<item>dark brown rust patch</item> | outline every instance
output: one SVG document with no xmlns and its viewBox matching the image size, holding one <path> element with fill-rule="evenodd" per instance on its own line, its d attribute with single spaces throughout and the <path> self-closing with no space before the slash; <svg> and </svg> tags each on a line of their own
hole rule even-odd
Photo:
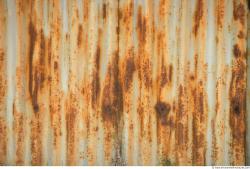
<svg viewBox="0 0 250 169">
<path fill-rule="evenodd" d="M 28 65 L 29 67 L 29 92 L 31 97 L 32 97 L 33 83 L 33 69 L 32 71 L 33 65 L 33 55 L 35 48 L 35 44 L 37 36 L 37 34 L 34 26 L 32 22 L 30 22 L 29 25 L 29 42 L 30 46 L 29 47 L 29 51 L 28 55 L 29 61 Z"/>
<path fill-rule="evenodd" d="M 106 3 L 103 3 L 102 7 L 103 17 L 104 21 L 105 20 L 107 15 L 107 7 Z"/>
<path fill-rule="evenodd" d="M 172 82 L 172 78 L 173 70 L 173 65 L 169 65 L 168 77 L 168 81 L 171 82 Z"/>
<path fill-rule="evenodd" d="M 199 28 L 200 28 L 203 15 L 203 0 L 198 0 L 196 4 L 196 8 L 194 17 L 194 21 L 195 23 L 194 22 L 193 32 L 195 36 L 197 36 Z"/>
<path fill-rule="evenodd" d="M 66 115 L 66 122 L 67 138 L 67 165 L 72 165 L 72 164 L 75 160 L 74 153 L 75 155 L 75 130 L 76 116 L 76 112 L 75 107 L 74 109 L 72 105 L 67 105 L 70 106 L 68 109 L 69 112 Z"/>
<path fill-rule="evenodd" d="M 104 120 L 105 121 L 110 121 L 116 125 L 120 122 L 119 121 L 121 114 L 123 110 L 123 95 L 121 83 L 119 79 L 119 56 L 117 52 L 114 55 L 113 60 L 109 66 L 108 69 L 108 71 L 105 82 L 106 84 L 103 90 L 102 103 L 101 110 L 102 108 L 102 117 Z"/>
<path fill-rule="evenodd" d="M 83 30 L 82 25 L 79 25 L 78 30 L 77 43 L 78 47 L 80 47 L 82 42 L 82 36 Z"/>
<path fill-rule="evenodd" d="M 146 38 L 146 18 L 143 16 L 142 12 L 142 8 L 140 5 L 138 9 L 137 22 L 137 26 L 138 38 L 140 43 L 145 44 Z"/>
<path fill-rule="evenodd" d="M 92 108 L 95 108 L 95 106 L 98 100 L 100 93 L 99 95 L 100 91 L 100 81 L 99 77 L 100 65 L 100 58 L 101 50 L 99 45 L 98 44 L 96 51 L 95 57 L 95 61 L 94 65 L 95 67 L 93 74 L 92 87 Z"/>
<path fill-rule="evenodd" d="M 135 70 L 135 66 L 134 59 L 133 55 L 130 56 L 126 59 L 125 72 L 124 84 L 125 90 L 128 90 L 130 88 L 133 78 L 133 74 Z M 130 53 L 132 53 L 131 51 Z"/>
<path fill-rule="evenodd" d="M 164 125 L 168 124 L 167 123 L 166 118 L 167 120 L 167 115 L 168 115 L 171 109 L 171 108 L 170 104 L 160 101 L 158 101 L 154 107 L 155 110 L 157 114 L 157 119 L 158 117 L 161 121 L 161 124 Z"/>
<path fill-rule="evenodd" d="M 239 48 L 238 44 L 235 44 L 233 50 L 233 51 L 235 58 L 237 58 L 241 56 L 241 50 Z"/>
<path fill-rule="evenodd" d="M 245 19 L 245 9 L 243 4 L 241 3 L 240 2 L 237 6 L 237 1 L 239 0 L 234 0 L 233 5 L 234 10 L 233 8 L 233 14 L 234 20 L 238 21 L 237 20 L 243 25 L 244 25 Z"/>
<path fill-rule="evenodd" d="M 245 149 L 246 141 L 245 137 L 246 131 L 246 117 L 245 119 L 246 113 L 246 81 L 246 60 L 245 58 L 241 56 L 241 57 L 234 58 L 233 62 L 232 75 L 229 94 L 230 102 L 230 120 L 229 122 L 232 133 L 232 143 L 233 157 L 234 161 L 233 164 L 242 164 L 244 163 L 245 155 Z"/>
<path fill-rule="evenodd" d="M 242 32 L 244 31 L 240 31 L 238 34 L 238 38 L 240 39 L 244 39 L 245 37 L 244 33 Z"/>
<path fill-rule="evenodd" d="M 164 87 L 165 85 L 168 81 L 168 79 L 165 65 L 164 65 L 162 61 L 161 72 L 161 76 L 160 83 L 161 85 L 159 86 Z"/>
<path fill-rule="evenodd" d="M 39 50 L 40 52 L 39 57 L 38 64 L 34 66 L 33 63 L 34 52 L 35 48 L 35 44 L 38 38 L 35 28 L 31 22 L 30 21 L 29 28 L 29 32 L 30 36 L 29 43 L 30 43 L 29 56 L 28 55 L 29 61 L 28 65 L 29 67 L 29 81 L 28 85 L 29 91 L 31 97 L 33 109 L 35 113 L 39 111 L 39 106 L 37 101 L 38 97 L 38 91 L 42 88 L 44 80 L 45 80 L 45 76 L 44 74 L 46 69 L 45 68 L 45 40 L 44 35 L 42 30 L 40 33 L 40 43 Z M 34 71 L 33 69 L 34 67 Z"/>
<path fill-rule="evenodd" d="M 56 60 L 54 63 L 54 69 L 57 70 L 58 68 L 58 62 Z"/>
</svg>

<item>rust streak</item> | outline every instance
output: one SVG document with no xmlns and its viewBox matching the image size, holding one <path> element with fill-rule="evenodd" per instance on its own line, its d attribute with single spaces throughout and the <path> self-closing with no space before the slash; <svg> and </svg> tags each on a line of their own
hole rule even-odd
<svg viewBox="0 0 250 169">
<path fill-rule="evenodd" d="M 199 28 L 200 28 L 203 15 L 204 11 L 203 10 L 203 2 L 204 4 L 203 0 L 198 0 L 196 4 L 196 8 L 194 18 L 194 23 L 195 21 L 193 28 L 193 32 L 195 36 L 196 37 L 198 33 Z"/>
</svg>

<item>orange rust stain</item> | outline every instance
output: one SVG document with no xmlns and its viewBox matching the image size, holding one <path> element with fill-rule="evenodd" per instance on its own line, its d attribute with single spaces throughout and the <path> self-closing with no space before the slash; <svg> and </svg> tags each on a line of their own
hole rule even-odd
<svg viewBox="0 0 250 169">
<path fill-rule="evenodd" d="M 4 120 L 1 116 L 0 118 L 0 165 L 2 165 L 6 164 L 7 147 L 7 130 L 6 123 L 5 118 Z"/>
<path fill-rule="evenodd" d="M 205 133 L 202 129 L 202 124 L 206 123 L 205 115 L 204 94 L 203 83 L 200 81 L 197 86 L 195 90 L 194 88 L 193 94 L 194 104 L 196 106 L 193 114 L 193 148 L 192 160 L 193 164 L 198 165 L 204 165 L 205 159 L 205 148 L 204 150 L 205 144 Z"/>
<path fill-rule="evenodd" d="M 24 132 L 24 117 L 22 113 L 16 111 L 15 104 L 13 104 L 13 108 L 14 122 L 14 130 L 16 134 L 16 164 L 19 165 L 23 165 L 24 163 Z"/>
<path fill-rule="evenodd" d="M 75 144 L 76 136 L 75 132 L 76 128 L 75 122 L 76 124 L 76 112 L 75 105 L 67 105 L 66 122 L 67 144 L 67 165 L 74 165 L 74 164 L 76 160 L 75 155 Z M 74 96 L 71 96 L 74 94 L 71 94 L 70 99 L 70 103 L 74 104 L 74 101 L 72 100 L 71 99 L 74 99 Z"/>
<path fill-rule="evenodd" d="M 246 68 L 245 57 L 242 53 L 244 52 L 240 51 L 241 54 L 236 56 L 235 57 L 233 61 L 232 75 L 229 94 L 230 104 L 230 119 L 229 123 L 231 128 L 232 134 L 232 140 L 233 156 L 234 162 L 233 160 L 233 165 L 240 165 L 244 164 L 245 160 L 245 149 L 246 141 L 245 137 L 246 127 L 246 123 L 245 119 L 246 113 Z"/>
<path fill-rule="evenodd" d="M 217 18 L 216 16 L 217 21 L 217 25 L 220 30 L 223 26 L 223 22 L 225 13 L 224 9 L 225 11 L 224 7 L 224 3 L 226 2 L 222 1 L 218 1 L 217 4 L 218 2 L 216 9 L 216 14 Z"/>
<path fill-rule="evenodd" d="M 85 21 L 87 21 L 89 17 L 89 8 L 90 4 L 89 6 L 90 1 L 88 0 L 84 0 L 83 5 L 84 5 L 83 8 L 83 17 Z"/>
<path fill-rule="evenodd" d="M 128 90 L 131 86 L 132 81 L 133 77 L 133 74 L 136 68 L 133 55 L 133 51 L 131 49 L 129 52 L 129 55 L 127 59 L 126 58 L 125 69 L 124 86 L 125 90 Z"/>
<path fill-rule="evenodd" d="M 31 95 L 32 104 L 34 112 L 36 113 L 39 111 L 38 98 L 38 91 L 43 87 L 43 83 L 45 79 L 45 74 L 44 76 L 45 68 L 45 40 L 44 36 L 43 31 L 41 31 L 40 36 L 40 52 L 39 61 L 37 65 L 33 65 L 34 63 L 34 51 L 36 42 L 38 39 L 39 38 L 37 33 L 32 23 L 30 23 L 29 26 L 29 33 L 30 35 L 29 39 L 30 47 L 28 55 L 29 59 L 29 64 L 28 62 L 29 68 L 29 84 L 28 82 L 30 97 Z M 32 69 L 35 68 L 34 70 Z"/>
<path fill-rule="evenodd" d="M 194 23 L 195 21 L 193 28 L 193 32 L 196 37 L 198 33 L 198 31 L 201 25 L 201 21 L 204 14 L 202 13 L 204 13 L 203 8 L 204 3 L 203 0 L 198 0 L 196 4 L 196 8 L 194 18 Z"/>
<path fill-rule="evenodd" d="M 114 124 L 118 123 L 119 118 L 123 110 L 123 93 L 121 83 L 119 79 L 119 71 L 118 64 L 119 56 L 117 52 L 114 55 L 113 60 L 109 66 L 108 67 L 108 72 L 105 80 L 105 84 L 106 84 L 103 90 L 102 103 L 101 110 L 102 108 L 102 118 L 105 120 L 103 121 L 108 121 L 106 120 L 113 122 Z"/>
<path fill-rule="evenodd" d="M 245 37 L 245 36 L 243 32 L 244 31 L 239 31 L 238 35 L 236 36 L 240 39 L 244 39 Z"/>
<path fill-rule="evenodd" d="M 82 37 L 83 29 L 82 25 L 79 25 L 78 29 L 77 42 L 78 47 L 80 47 L 82 42 Z"/>
<path fill-rule="evenodd" d="M 42 163 L 42 134 L 41 136 L 42 131 L 42 127 L 40 119 L 39 114 L 35 114 L 33 118 L 32 117 L 31 126 L 32 126 L 31 129 L 31 159 L 32 157 L 31 164 L 34 165 L 41 165 Z"/>
<path fill-rule="evenodd" d="M 138 9 L 137 22 L 137 31 L 139 42 L 140 43 L 143 45 L 145 44 L 146 40 L 146 19 L 143 15 L 142 12 L 142 8 L 140 5 Z"/>
<path fill-rule="evenodd" d="M 92 89 L 92 97 L 91 95 L 92 108 L 94 108 L 98 106 L 96 105 L 99 99 L 100 91 L 100 79 L 99 75 L 100 71 L 100 65 L 101 49 L 102 32 L 103 31 L 99 30 L 98 39 L 98 44 L 96 50 L 94 61 L 94 63 L 93 78 L 91 83 Z"/>
<path fill-rule="evenodd" d="M 130 23 L 132 22 L 133 8 L 134 6 L 132 5 L 134 5 L 132 1 L 128 4 L 128 5 L 119 11 L 119 15 L 121 19 L 122 22 L 124 22 L 124 25 L 127 30 L 130 29 L 131 29 L 131 27 Z"/>
<path fill-rule="evenodd" d="M 243 26 L 245 23 L 245 12 L 246 14 L 244 6 L 242 3 L 237 4 L 237 0 L 234 0 L 233 5 L 233 16 L 235 21 L 239 21 Z"/>
<path fill-rule="evenodd" d="M 103 18 L 105 20 L 107 16 L 107 6 L 105 2 L 102 6 Z"/>
<path fill-rule="evenodd" d="M 157 118 L 161 120 L 161 124 L 163 125 L 167 125 L 167 116 L 169 113 L 171 109 L 171 106 L 167 103 L 160 101 L 158 101 L 154 107 L 157 114 Z"/>
<path fill-rule="evenodd" d="M 235 58 L 237 58 L 241 56 L 242 54 L 241 55 L 241 50 L 239 49 L 239 45 L 237 44 L 235 44 L 233 48 L 233 53 Z"/>
<path fill-rule="evenodd" d="M 29 42 L 28 63 L 28 89 L 31 99 L 31 101 L 34 113 L 35 113 L 32 118 L 31 126 L 31 153 L 32 159 L 31 161 L 32 165 L 40 165 L 42 162 L 42 135 L 40 134 L 42 130 L 42 126 L 41 117 L 40 113 L 38 113 L 40 110 L 38 101 L 39 97 L 39 94 L 44 85 L 46 68 L 45 67 L 45 38 L 43 32 L 43 31 L 38 32 L 34 26 L 32 22 L 30 22 L 29 25 Z M 39 47 L 38 59 L 34 60 L 35 56 L 34 53 L 36 45 Z"/>
</svg>

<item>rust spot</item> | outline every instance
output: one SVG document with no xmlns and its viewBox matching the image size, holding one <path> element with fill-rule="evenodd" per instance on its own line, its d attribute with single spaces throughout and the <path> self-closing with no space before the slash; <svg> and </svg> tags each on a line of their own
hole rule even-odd
<svg viewBox="0 0 250 169">
<path fill-rule="evenodd" d="M 172 65 L 169 65 L 168 78 L 169 82 L 173 81 L 172 80 L 173 68 L 173 66 Z"/>
<path fill-rule="evenodd" d="M 58 62 L 56 60 L 54 63 L 54 68 L 55 70 L 58 69 Z"/>
<path fill-rule="evenodd" d="M 128 90 L 130 87 L 132 82 L 133 76 L 134 70 L 135 72 L 135 68 L 134 57 L 132 56 L 130 56 L 126 59 L 126 63 L 125 68 L 126 66 L 125 73 L 124 84 L 125 90 Z M 131 51 L 130 53 L 132 53 Z"/>
<path fill-rule="evenodd" d="M 162 61 L 161 72 L 161 77 L 160 81 L 161 83 L 161 87 L 164 87 L 165 85 L 168 81 L 167 72 L 166 73 L 166 68 L 163 63 Z"/>
<path fill-rule="evenodd" d="M 235 58 L 237 58 L 241 56 L 241 50 L 239 48 L 238 44 L 235 44 L 233 50 L 233 51 Z"/>
<path fill-rule="evenodd" d="M 2 165 L 6 164 L 7 147 L 7 130 L 6 123 L 5 118 L 4 120 L 1 116 L 0 118 L 0 165 Z"/>
<path fill-rule="evenodd" d="M 83 12 L 84 20 L 86 21 L 88 19 L 89 15 L 89 5 L 90 1 L 88 0 L 84 0 L 84 4 L 83 2 L 84 6 Z"/>
<path fill-rule="evenodd" d="M 93 73 L 92 88 L 92 108 L 94 108 L 97 102 L 99 96 L 100 88 L 99 69 L 100 71 L 100 56 L 101 50 L 99 45 L 98 45 L 96 50 L 95 59 L 95 68 Z"/>
<path fill-rule="evenodd" d="M 33 55 L 35 47 L 36 37 L 37 39 L 37 34 L 35 28 L 32 23 L 33 22 L 30 22 L 29 27 L 29 45 L 30 43 L 29 50 L 29 54 L 28 52 L 29 58 L 29 64 L 28 62 L 29 70 L 29 92 L 31 97 L 32 97 L 33 81 L 33 70 L 32 72 L 33 65 L 32 67 L 33 63 Z"/>
<path fill-rule="evenodd" d="M 234 20 L 238 21 L 236 20 L 240 21 L 241 24 L 244 25 L 245 19 L 245 9 L 243 4 L 241 3 L 240 2 L 237 6 L 237 0 L 234 0 L 233 5 L 234 9 L 233 10 L 233 14 Z"/>
<path fill-rule="evenodd" d="M 37 33 L 32 23 L 30 21 L 29 28 L 29 32 L 30 36 L 29 39 L 30 47 L 28 55 L 29 53 L 29 64 L 28 62 L 29 70 L 29 81 L 28 85 L 29 91 L 31 98 L 34 112 L 38 112 L 39 110 L 39 106 L 37 102 L 38 94 L 38 90 L 42 88 L 45 77 L 44 72 L 45 74 L 45 40 L 44 35 L 42 30 L 40 33 L 40 44 L 39 48 L 40 52 L 39 57 L 39 62 L 38 64 L 34 66 L 33 63 L 35 61 L 33 61 L 35 46 L 36 41 L 39 37 L 38 38 Z M 34 71 L 33 69 L 34 67 Z"/>
<path fill-rule="evenodd" d="M 242 32 L 244 31 L 240 31 L 238 35 L 239 40 L 240 39 L 244 39 L 245 37 L 244 33 Z"/>
<path fill-rule="evenodd" d="M 198 32 L 198 31 L 201 25 L 201 23 L 203 15 L 203 0 L 198 0 L 196 4 L 196 8 L 194 18 L 194 20 L 195 24 L 194 22 L 193 32 L 196 37 Z"/>
<path fill-rule="evenodd" d="M 176 137 L 177 145 L 180 145 L 184 143 L 184 138 L 183 138 L 185 134 L 184 133 L 184 128 L 182 123 L 178 122 L 176 128 L 176 133 L 177 139 Z"/>
<path fill-rule="evenodd" d="M 14 122 L 14 130 L 16 134 L 16 163 L 17 165 L 21 165 L 24 164 L 24 133 L 24 117 L 22 113 L 17 112 L 14 103 L 13 106 Z"/>
<path fill-rule="evenodd" d="M 224 9 L 225 9 L 224 5 L 224 1 L 219 1 L 216 3 L 218 3 L 216 8 L 216 12 L 217 18 L 216 16 L 217 21 L 217 25 L 220 30 L 223 26 L 224 14 L 225 13 Z"/>
<path fill-rule="evenodd" d="M 143 7 L 139 6 L 138 11 L 137 20 L 137 24 L 138 38 L 140 42 L 140 43 L 144 44 L 146 40 L 146 19 L 142 14 L 142 8 Z"/>
<path fill-rule="evenodd" d="M 184 88 L 181 84 L 179 87 L 178 102 L 178 107 L 177 116 L 180 117 L 181 117 L 184 112 L 184 105 L 183 100 Z"/>
<path fill-rule="evenodd" d="M 236 115 L 240 115 L 241 111 L 240 101 L 238 100 L 241 98 L 238 98 L 237 94 L 236 97 L 232 98 L 231 101 L 231 111 L 235 113 Z"/>
<path fill-rule="evenodd" d="M 107 14 L 107 7 L 105 2 L 102 6 L 103 14 L 103 18 L 105 21 Z"/>
<path fill-rule="evenodd" d="M 42 141 L 41 136 L 42 129 L 41 122 L 39 120 L 39 116 L 37 113 L 37 116 L 33 117 L 31 124 L 32 128 L 31 129 L 31 146 L 32 158 L 32 162 L 31 160 L 32 165 L 41 165 L 42 163 Z"/>
<path fill-rule="evenodd" d="M 75 145 L 75 128 L 76 116 L 76 112 L 75 108 L 72 107 L 74 106 L 67 105 L 71 107 L 69 107 L 69 111 L 66 115 L 66 122 L 67 138 L 67 164 L 71 166 L 74 161 Z"/>
<path fill-rule="evenodd" d="M 245 157 L 245 146 L 246 142 L 245 138 L 246 124 L 245 118 L 246 114 L 246 68 L 246 62 L 245 58 L 241 57 L 238 57 L 234 59 L 233 64 L 232 75 L 229 93 L 230 103 L 230 118 L 229 122 L 232 133 L 232 148 L 234 152 L 233 154 L 234 160 L 235 158 L 234 164 L 236 164 L 243 161 Z"/>
<path fill-rule="evenodd" d="M 78 30 L 77 43 L 78 47 L 80 47 L 82 42 L 82 34 L 83 30 L 82 25 L 79 25 Z"/>
<path fill-rule="evenodd" d="M 171 110 L 171 106 L 167 103 L 160 101 L 158 101 L 154 107 L 154 108 L 157 113 L 157 116 L 160 120 L 161 118 L 161 123 L 162 125 L 166 125 L 167 123 L 166 119 L 168 114 L 169 114 L 170 110 Z"/>
<path fill-rule="evenodd" d="M 102 103 L 101 110 L 102 108 L 102 116 L 105 122 L 106 120 L 113 122 L 114 125 L 117 125 L 119 121 L 121 114 L 123 110 L 123 95 L 121 83 L 119 79 L 119 66 L 118 68 L 119 62 L 119 56 L 117 52 L 114 55 L 113 60 L 109 66 L 108 69 L 108 71 L 105 82 L 106 84 L 103 90 Z"/>
</svg>

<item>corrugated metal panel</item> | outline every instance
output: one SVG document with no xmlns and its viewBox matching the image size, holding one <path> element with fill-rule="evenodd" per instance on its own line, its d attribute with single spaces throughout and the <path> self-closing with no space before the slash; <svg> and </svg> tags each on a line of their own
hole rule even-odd
<svg viewBox="0 0 250 169">
<path fill-rule="evenodd" d="M 0 165 L 7 165 L 241 165 L 250 164 L 250 127 L 249 123 L 250 119 L 250 78 L 247 89 L 247 16 L 248 12 L 246 0 L 100 0 L 35 0 L 0 0 L 0 132 Z"/>
</svg>

